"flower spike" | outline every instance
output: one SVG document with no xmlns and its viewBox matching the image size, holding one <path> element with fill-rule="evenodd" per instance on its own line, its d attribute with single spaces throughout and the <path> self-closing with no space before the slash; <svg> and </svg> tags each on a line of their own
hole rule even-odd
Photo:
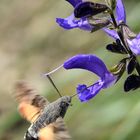
<svg viewBox="0 0 140 140">
<path fill-rule="evenodd" d="M 125 39 L 126 43 L 128 43 L 130 50 L 136 55 L 140 55 L 140 33 L 136 35 L 134 34 L 126 24 L 126 15 L 125 8 L 123 2 L 123 0 L 117 0 L 116 9 L 116 18 L 117 24 L 121 26 L 122 30 L 121 28 L 123 35 L 123 36 Z M 108 35 L 116 40 L 116 39 L 120 39 L 119 38 L 117 31 L 115 29 L 113 30 L 112 30 L 108 28 L 103 28 L 103 29 Z"/>
</svg>

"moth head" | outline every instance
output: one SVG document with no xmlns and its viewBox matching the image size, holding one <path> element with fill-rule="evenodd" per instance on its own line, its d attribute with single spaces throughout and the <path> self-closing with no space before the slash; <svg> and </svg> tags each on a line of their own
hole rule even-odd
<svg viewBox="0 0 140 140">
<path fill-rule="evenodd" d="M 63 118 L 65 115 L 68 108 L 71 104 L 71 97 L 69 96 L 64 96 L 60 98 L 59 101 L 60 112 L 60 116 Z"/>
<path fill-rule="evenodd" d="M 61 105 L 59 106 L 64 107 L 69 107 L 67 106 L 71 105 L 71 97 L 69 96 L 65 96 L 61 97 Z"/>
</svg>

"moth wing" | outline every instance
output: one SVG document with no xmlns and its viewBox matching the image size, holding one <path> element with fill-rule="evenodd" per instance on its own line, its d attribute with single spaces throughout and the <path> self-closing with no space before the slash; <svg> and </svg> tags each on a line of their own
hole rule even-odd
<svg viewBox="0 0 140 140">
<path fill-rule="evenodd" d="M 15 97 L 16 99 L 19 103 L 18 109 L 21 116 L 27 120 L 32 123 L 38 118 L 41 112 L 44 107 L 45 106 L 49 103 L 44 97 L 36 93 L 36 91 L 30 87 L 27 83 L 23 81 L 20 81 L 16 83 L 15 90 Z"/>
<path fill-rule="evenodd" d="M 40 130 L 38 136 L 39 134 L 39 140 L 71 140 L 71 137 L 65 124 L 63 119 L 60 117 L 55 121 L 57 122 L 52 123 L 49 125 L 48 125 Z"/>
</svg>

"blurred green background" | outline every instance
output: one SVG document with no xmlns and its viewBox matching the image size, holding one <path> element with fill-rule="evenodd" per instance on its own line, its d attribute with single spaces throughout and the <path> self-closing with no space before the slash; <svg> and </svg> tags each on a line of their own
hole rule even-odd
<svg viewBox="0 0 140 140">
<path fill-rule="evenodd" d="M 36 88 L 39 93 L 47 97 L 49 101 L 57 100 L 58 96 L 54 89 L 47 79 L 42 76 L 43 73 L 48 72 L 60 65 L 68 58 L 79 53 L 93 53 L 102 58 L 109 68 L 120 60 L 122 56 L 117 54 L 115 55 L 105 50 L 105 46 L 112 40 L 101 31 L 96 32 L 93 34 L 77 29 L 67 31 L 61 28 L 56 24 L 55 19 L 57 17 L 67 17 L 72 12 L 73 8 L 68 3 L 63 0 L 55 1 L 57 0 L 0 0 L 0 140 L 22 140 L 24 134 L 29 126 L 27 122 L 20 117 L 17 111 L 17 104 L 13 98 L 14 86 L 15 82 L 20 79 L 24 79 Z M 65 118 L 65 121 L 74 140 L 140 140 L 140 96 L 139 89 L 128 93 L 124 93 L 123 88 L 123 83 L 126 77 L 125 73 L 120 81 L 114 86 L 108 89 L 102 91 L 93 99 L 86 103 L 82 103 L 75 97 L 73 101 L 73 106 L 69 108 Z M 82 83 L 91 84 L 96 81 L 98 77 L 88 72 L 80 70 L 65 71 L 64 69 L 61 69 L 51 76 L 62 94 L 71 95 L 75 93 L 75 88 L 78 83 Z M 134 31 L 138 33 L 140 29 L 140 0 L 124 0 L 127 12 L 127 22 Z"/>
</svg>

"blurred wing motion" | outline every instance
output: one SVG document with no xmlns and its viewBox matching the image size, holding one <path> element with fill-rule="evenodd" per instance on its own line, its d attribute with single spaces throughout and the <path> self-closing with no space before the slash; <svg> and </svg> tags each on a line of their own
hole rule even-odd
<svg viewBox="0 0 140 140">
<path fill-rule="evenodd" d="M 15 96 L 16 100 L 19 102 L 19 106 L 18 108 L 20 113 L 22 117 L 26 119 L 30 122 L 33 123 L 39 116 L 42 110 L 45 106 L 46 105 L 49 103 L 45 98 L 40 95 L 39 95 L 31 88 L 29 86 L 26 82 L 22 81 L 18 81 L 20 82 L 17 82 L 15 89 L 16 89 Z"/>
<path fill-rule="evenodd" d="M 55 122 L 40 130 L 39 135 L 39 140 L 71 140 L 71 136 L 70 136 L 63 120 L 60 116 L 56 121 L 57 122 Z"/>
<path fill-rule="evenodd" d="M 18 108 L 21 115 L 21 116 L 27 120 L 32 123 L 39 117 L 41 117 L 41 113 L 45 106 L 50 103 L 45 99 L 45 98 L 40 95 L 37 94 L 34 89 L 30 88 L 29 86 L 26 82 L 22 81 L 18 82 L 17 83 L 15 89 L 16 89 L 15 96 L 16 100 L 19 102 L 19 106 Z M 66 127 L 62 118 L 60 116 L 56 121 L 56 122 L 50 124 L 40 130 L 38 135 L 39 139 L 40 140 L 70 140 L 71 138 Z"/>
</svg>

